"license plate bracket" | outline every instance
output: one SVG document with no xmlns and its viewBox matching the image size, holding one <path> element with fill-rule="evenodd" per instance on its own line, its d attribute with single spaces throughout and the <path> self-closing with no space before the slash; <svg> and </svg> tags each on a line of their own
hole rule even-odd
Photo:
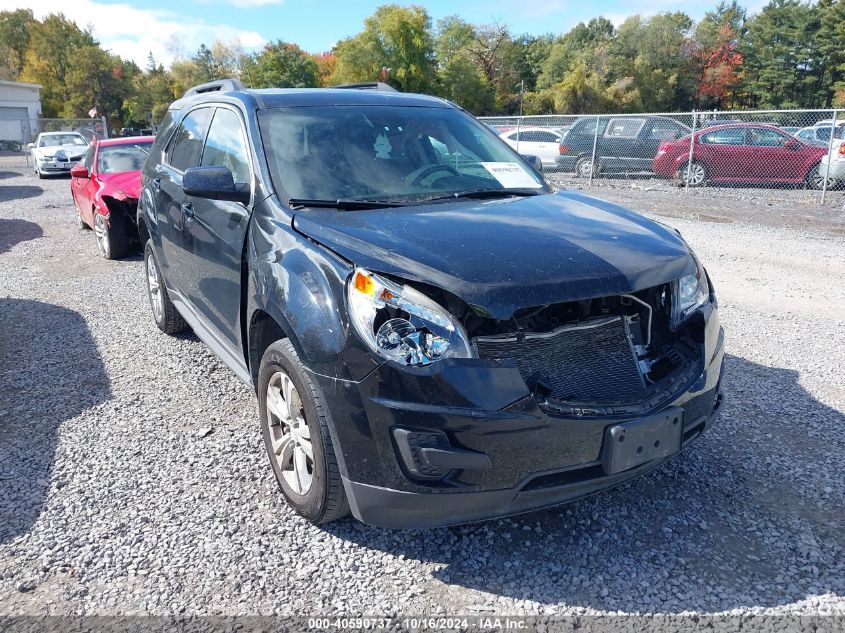
<svg viewBox="0 0 845 633">
<path fill-rule="evenodd" d="M 680 451 L 683 434 L 684 409 L 677 407 L 672 407 L 657 414 L 633 421 L 612 425 L 605 428 L 602 455 L 602 466 L 606 474 L 611 475 L 630 469 L 653 460 L 663 458 Z"/>
</svg>

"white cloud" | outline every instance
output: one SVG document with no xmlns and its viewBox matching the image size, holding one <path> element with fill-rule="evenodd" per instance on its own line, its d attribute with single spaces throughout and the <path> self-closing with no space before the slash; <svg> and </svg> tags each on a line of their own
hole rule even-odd
<svg viewBox="0 0 845 633">
<path fill-rule="evenodd" d="M 174 59 L 174 43 L 178 43 L 178 50 L 191 54 L 203 43 L 209 45 L 215 40 L 229 41 L 237 38 L 245 48 L 257 48 L 266 42 L 258 32 L 238 29 L 228 25 L 210 24 L 202 20 L 185 16 L 169 10 L 142 9 L 126 4 L 107 4 L 93 0 L 40 0 L 34 8 L 31 0 L 0 0 L 0 10 L 12 10 L 20 8 L 31 8 L 38 19 L 52 13 L 62 13 L 82 28 L 93 27 L 93 34 L 105 49 L 124 58 L 133 60 L 141 66 L 145 66 L 148 54 L 152 52 L 157 61 L 169 65 Z M 255 7 L 257 3 L 272 3 L 280 0 L 235 0 Z"/>
</svg>

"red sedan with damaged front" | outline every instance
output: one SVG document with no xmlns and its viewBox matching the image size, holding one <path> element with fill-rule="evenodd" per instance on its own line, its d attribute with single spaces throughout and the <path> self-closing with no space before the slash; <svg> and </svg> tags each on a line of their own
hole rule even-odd
<svg viewBox="0 0 845 633">
<path fill-rule="evenodd" d="M 77 210 L 79 227 L 83 229 L 94 229 L 100 254 L 107 259 L 120 259 L 128 253 L 133 244 L 139 242 L 136 221 L 137 203 L 140 191 L 140 172 L 155 139 L 148 137 L 132 137 L 95 141 L 83 157 L 82 161 L 71 169 L 71 191 Z"/>
<path fill-rule="evenodd" d="M 677 140 L 662 142 L 652 163 L 652 170 L 656 175 L 669 178 L 676 177 L 690 186 L 700 186 L 710 182 L 758 184 L 789 184 L 819 189 L 823 187 L 824 178 L 819 169 L 820 160 L 827 152 L 827 148 L 811 146 L 771 125 L 738 123 L 708 127 L 695 133 L 691 144 L 689 135 Z M 828 187 L 835 183 L 828 179 Z"/>
</svg>

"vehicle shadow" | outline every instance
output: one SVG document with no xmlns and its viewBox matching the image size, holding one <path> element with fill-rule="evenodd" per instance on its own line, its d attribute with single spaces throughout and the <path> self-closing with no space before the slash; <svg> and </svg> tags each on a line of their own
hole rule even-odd
<svg viewBox="0 0 845 633">
<path fill-rule="evenodd" d="M 55 472 L 54 461 L 60 428 L 64 422 L 111 398 L 110 383 L 96 345 L 82 316 L 66 308 L 37 301 L 0 297 L 0 432 L 0 543 L 8 542 L 29 531 L 37 520 L 48 496 L 64 485 L 64 479 L 73 473 Z"/>
<path fill-rule="evenodd" d="M 0 173 L 0 180 L 11 178 L 19 177 L 23 175 L 21 172 L 14 171 L 10 171 L 2 170 Z"/>
<path fill-rule="evenodd" d="M 36 197 L 37 197 L 43 194 L 43 188 L 39 186 L 25 185 L 13 185 L 5 186 L 0 186 L 0 202 Z"/>
<path fill-rule="evenodd" d="M 0 253 L 6 252 L 21 242 L 37 239 L 43 236 L 43 231 L 40 225 L 36 223 L 24 220 L 16 219 L 4 219 L 0 218 Z"/>
<path fill-rule="evenodd" d="M 718 422 L 681 455 L 649 474 L 615 489 L 563 506 L 499 521 L 426 531 L 386 531 L 348 520 L 325 528 L 331 533 L 366 547 L 440 565 L 431 577 L 443 583 L 444 596 L 455 584 L 481 592 L 549 605 L 578 606 L 598 610 L 647 611 L 659 603 L 667 614 L 694 611 L 706 613 L 748 606 L 773 607 L 824 594 L 845 595 L 843 490 L 840 477 L 845 465 L 845 414 L 822 403 L 802 388 L 794 370 L 765 367 L 732 355 L 727 358 L 726 398 Z"/>
</svg>

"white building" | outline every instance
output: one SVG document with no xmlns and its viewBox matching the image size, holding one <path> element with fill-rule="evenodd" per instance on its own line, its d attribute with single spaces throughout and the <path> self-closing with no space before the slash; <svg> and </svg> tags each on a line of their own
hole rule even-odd
<svg viewBox="0 0 845 633">
<path fill-rule="evenodd" d="M 38 121 L 41 116 L 41 108 L 40 97 L 41 85 L 35 84 L 0 80 L 0 140 L 15 140 L 23 143 L 30 142 L 34 134 L 38 132 Z"/>
</svg>

